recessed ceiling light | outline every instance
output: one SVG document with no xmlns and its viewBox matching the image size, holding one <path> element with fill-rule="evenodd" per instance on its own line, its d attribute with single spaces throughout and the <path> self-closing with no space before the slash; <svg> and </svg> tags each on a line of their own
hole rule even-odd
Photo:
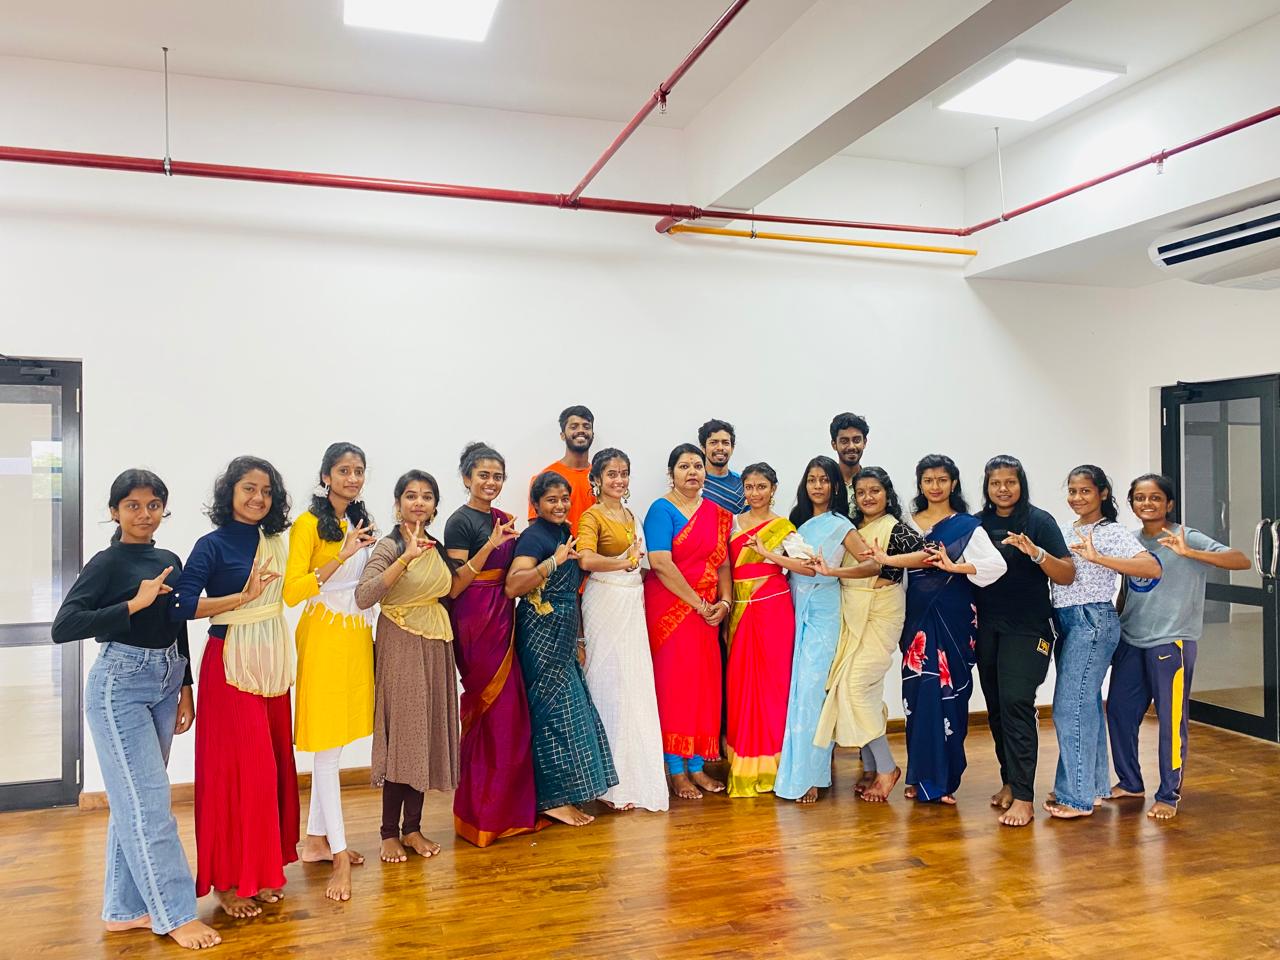
<svg viewBox="0 0 1280 960">
<path fill-rule="evenodd" d="M 500 0 L 344 0 L 344 24 L 352 26 L 472 41 L 484 41 Z"/>
<path fill-rule="evenodd" d="M 990 74 L 938 105 L 939 109 L 1027 121 L 1034 121 L 1095 90 L 1124 73 L 1122 69 L 1070 64 L 1017 56 Z"/>
</svg>

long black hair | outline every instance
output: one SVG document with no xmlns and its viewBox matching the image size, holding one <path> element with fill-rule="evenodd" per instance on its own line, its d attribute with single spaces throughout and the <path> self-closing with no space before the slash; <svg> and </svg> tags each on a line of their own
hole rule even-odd
<svg viewBox="0 0 1280 960">
<path fill-rule="evenodd" d="M 440 490 L 438 482 L 430 473 L 417 469 L 410 469 L 400 476 L 396 482 L 393 491 L 394 502 L 398 506 L 400 500 L 411 482 L 424 482 L 432 489 L 436 502 L 436 510 L 432 517 L 433 521 L 440 513 Z M 398 553 L 403 553 L 405 545 L 400 523 L 396 522 L 388 536 L 397 545 Z M 424 523 L 423 534 L 439 548 L 443 547 L 439 540 L 426 531 Z M 449 560 L 446 554 L 442 553 L 448 564 Z"/>
<path fill-rule="evenodd" d="M 844 516 L 848 516 L 849 508 L 847 491 L 837 464 L 831 457 L 820 455 L 809 460 L 802 472 L 796 495 L 796 504 L 790 512 L 789 520 L 797 528 L 814 516 L 813 504 L 807 490 L 807 479 L 811 469 L 820 468 L 826 474 L 831 488 L 830 511 Z"/>
<path fill-rule="evenodd" d="M 166 508 L 169 494 L 167 486 L 158 475 L 151 471 L 140 468 L 130 468 L 119 474 L 111 484 L 108 499 L 108 507 L 112 510 L 117 510 L 121 502 L 135 489 L 150 489 Z M 113 542 L 120 540 L 122 535 L 121 528 L 118 522 L 112 537 Z M 162 515 L 167 518 L 169 514 L 167 508 Z"/>
<path fill-rule="evenodd" d="M 902 518 L 902 510 L 899 498 L 889 475 L 883 468 L 876 466 L 863 466 L 854 479 L 855 494 L 858 483 L 865 479 L 875 480 L 884 489 L 886 497 L 886 512 L 901 522 Z M 863 514 L 857 503 L 856 494 L 851 509 L 851 518 L 856 527 L 863 521 Z"/>
<path fill-rule="evenodd" d="M 339 520 L 327 492 L 313 494 L 308 511 L 318 518 L 318 534 L 323 541 L 338 542 L 344 539 Z M 325 450 L 318 474 L 321 484 L 323 479 L 344 456 L 352 454 L 358 457 L 363 467 L 367 465 L 365 454 L 361 448 L 349 442 L 335 442 Z M 372 529 L 373 521 L 362 500 L 355 500 L 348 504 L 346 514 L 350 530 L 363 523 Z"/>
<path fill-rule="evenodd" d="M 920 485 L 923 473 L 929 469 L 944 469 L 953 481 L 953 485 L 949 499 L 949 504 L 952 510 L 958 513 L 968 513 L 967 503 L 961 492 L 961 482 L 959 470 L 953 459 L 948 456 L 940 454 L 930 454 L 922 458 L 916 465 L 915 473 L 917 493 L 912 502 L 913 513 L 917 513 L 927 508 L 929 502 L 922 492 Z"/>
<path fill-rule="evenodd" d="M 1078 475 L 1086 478 L 1098 489 L 1100 498 L 1100 508 L 1102 516 L 1101 524 L 1118 521 L 1118 510 L 1114 498 L 1114 489 L 1112 483 L 1101 467 L 1093 464 L 1081 464 L 1070 471 L 1067 478 L 1067 482 Z"/>
<path fill-rule="evenodd" d="M 232 460 L 225 469 L 215 480 L 210 502 L 206 505 L 205 512 L 215 526 L 222 527 L 234 520 L 233 504 L 235 487 L 246 474 L 255 470 L 265 473 L 268 477 L 272 501 L 270 509 L 259 525 L 265 535 L 271 536 L 282 533 L 290 524 L 289 517 L 291 502 L 280 473 L 268 460 L 251 455 L 243 455 Z"/>
<path fill-rule="evenodd" d="M 1012 517 L 1020 517 L 1029 512 L 1030 504 L 1029 485 L 1023 464 L 1015 457 L 1006 453 L 991 457 L 984 466 L 983 487 L 983 506 L 980 513 L 989 516 L 996 516 L 996 507 L 990 498 L 989 485 L 992 473 L 999 469 L 1011 469 L 1015 471 L 1020 487 L 1020 496 L 1013 509 Z"/>
</svg>

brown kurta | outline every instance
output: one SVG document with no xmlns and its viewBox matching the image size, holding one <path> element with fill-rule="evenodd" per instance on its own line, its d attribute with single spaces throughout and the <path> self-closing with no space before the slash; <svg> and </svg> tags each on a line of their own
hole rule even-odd
<svg viewBox="0 0 1280 960">
<path fill-rule="evenodd" d="M 409 631 L 384 611 L 377 620 L 375 639 L 375 695 L 371 774 L 374 787 L 386 781 L 406 784 L 418 791 L 456 789 L 459 772 L 459 700 L 454 656 L 447 616 L 439 637 L 425 637 Z M 387 606 L 409 602 L 401 591 L 407 572 L 390 592 L 382 585 L 382 575 L 401 553 L 393 539 L 385 538 L 377 544 L 367 564 L 356 592 L 357 604 L 366 608 L 377 601 Z M 446 584 L 435 600 L 447 595 L 448 569 L 437 545 L 412 565 L 428 564 L 446 567 L 443 575 L 431 579 Z M 419 623 L 436 619 L 432 617 L 412 618 Z"/>
</svg>

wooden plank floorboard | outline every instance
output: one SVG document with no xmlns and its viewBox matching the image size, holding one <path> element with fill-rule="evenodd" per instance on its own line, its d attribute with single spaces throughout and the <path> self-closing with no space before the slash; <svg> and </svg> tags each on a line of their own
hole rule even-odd
<svg viewBox="0 0 1280 960">
<path fill-rule="evenodd" d="M 969 736 L 970 763 L 957 809 L 909 804 L 898 789 L 889 805 L 862 804 L 850 792 L 858 764 L 842 752 L 837 759 L 837 790 L 815 806 L 803 806 L 767 798 L 676 803 L 670 814 L 601 814 L 596 824 L 577 830 L 558 826 L 479 851 L 452 836 L 449 797 L 429 795 L 424 828 L 445 847 L 439 859 L 386 866 L 377 861 L 379 792 L 364 787 L 344 790 L 348 836 L 369 861 L 355 872 L 355 900 L 343 906 L 324 900 L 327 866 L 290 865 L 287 899 L 254 921 L 231 921 L 206 897 L 200 911 L 226 938 L 213 957 L 653 958 L 665 957 L 826 959 L 837 956 L 983 958 L 1245 958 L 1280 957 L 1280 747 L 1195 724 L 1185 799 L 1178 819 L 1161 825 L 1145 818 L 1145 802 L 1108 803 L 1088 821 L 1051 822 L 1042 814 L 1029 829 L 1000 829 L 987 799 L 999 784 L 988 733 L 977 725 Z M 144 932 L 104 935 L 99 919 L 106 812 L 70 809 L 0 814 L 0 958 L 176 957 L 176 946 Z M 1057 756 L 1052 727 L 1042 726 L 1039 792 L 1049 789 Z M 1154 777 L 1156 729 L 1149 720 L 1143 732 L 1143 768 Z M 189 853 L 194 853 L 190 804 L 174 807 Z M 892 738 L 896 756 L 903 756 L 901 736 Z"/>
</svg>

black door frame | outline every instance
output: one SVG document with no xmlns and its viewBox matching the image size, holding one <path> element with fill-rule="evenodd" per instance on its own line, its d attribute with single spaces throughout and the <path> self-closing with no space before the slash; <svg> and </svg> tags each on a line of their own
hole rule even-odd
<svg viewBox="0 0 1280 960">
<path fill-rule="evenodd" d="M 80 572 L 82 561 L 82 503 L 83 473 L 81 411 L 82 401 L 82 364 L 78 361 L 31 359 L 0 357 L 0 384 L 59 386 L 62 392 L 61 417 L 62 466 L 61 483 L 61 569 L 63 589 L 68 589 Z M 61 779 L 0 784 L 0 810 L 24 809 L 75 804 L 81 791 L 83 764 L 82 687 L 82 652 L 80 643 L 60 645 L 62 757 Z M 0 648 L 52 644 L 50 635 L 51 623 L 0 624 Z"/>
<path fill-rule="evenodd" d="M 1177 517 L 1181 520 L 1182 445 L 1181 410 L 1182 404 L 1258 397 L 1262 440 L 1261 477 L 1262 519 L 1252 560 L 1263 575 L 1260 588 L 1209 582 L 1206 595 L 1209 600 L 1258 606 L 1263 614 L 1264 716 L 1260 717 L 1196 700 L 1193 688 L 1190 718 L 1275 742 L 1280 741 L 1280 599 L 1273 561 L 1280 524 L 1280 431 L 1280 373 L 1232 379 L 1178 384 L 1161 388 L 1161 471 L 1174 480 L 1178 494 Z"/>
</svg>

